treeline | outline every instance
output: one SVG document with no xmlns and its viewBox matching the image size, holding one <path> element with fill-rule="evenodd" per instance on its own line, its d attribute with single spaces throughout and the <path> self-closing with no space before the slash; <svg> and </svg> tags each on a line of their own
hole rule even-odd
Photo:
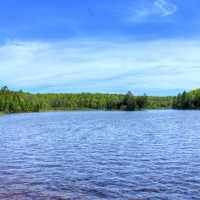
<svg viewBox="0 0 200 200">
<path fill-rule="evenodd" d="M 190 92 L 183 91 L 185 92 L 178 94 L 179 95 L 175 98 L 174 99 L 173 104 L 173 108 L 178 109 L 200 109 L 200 89 L 196 89 L 198 90 L 194 90 Z"/>
<path fill-rule="evenodd" d="M 168 109 L 172 108 L 173 101 L 174 97 L 170 96 L 161 96 L 163 97 L 155 96 L 148 96 L 148 100 L 147 109 Z"/>
<path fill-rule="evenodd" d="M 5 86 L 0 89 L 0 112 L 12 113 L 21 112 L 35 112 L 53 110 L 87 110 L 91 109 L 100 110 L 125 110 L 129 111 L 140 110 L 144 109 L 148 107 L 148 99 L 146 95 L 140 96 L 134 96 L 130 91 L 126 95 L 114 94 L 98 94 L 100 93 L 94 94 L 87 93 L 75 94 L 32 94 L 21 91 L 16 92 L 8 89 L 9 88 Z"/>
</svg>

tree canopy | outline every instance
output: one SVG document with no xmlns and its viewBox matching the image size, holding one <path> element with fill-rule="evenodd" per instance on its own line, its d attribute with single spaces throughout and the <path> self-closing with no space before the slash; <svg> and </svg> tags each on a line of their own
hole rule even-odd
<svg viewBox="0 0 200 200">
<path fill-rule="evenodd" d="M 194 90 L 190 92 L 188 92 L 184 91 L 184 92 L 177 95 L 178 96 L 174 98 L 173 103 L 173 108 L 180 109 L 200 109 L 200 89 L 196 89 L 198 90 Z"/>
</svg>

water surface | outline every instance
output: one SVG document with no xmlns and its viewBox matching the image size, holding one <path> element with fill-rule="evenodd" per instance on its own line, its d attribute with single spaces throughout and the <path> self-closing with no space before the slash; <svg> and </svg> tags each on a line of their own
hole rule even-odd
<svg viewBox="0 0 200 200">
<path fill-rule="evenodd" d="M 200 111 L 176 111 L 169 110 L 163 111 L 121 112 L 64 112 L 17 114 L 4 116 L 0 116 L 0 199 L 7 200 L 49 200 L 53 199 L 96 200 L 102 199 L 111 200 L 169 200 L 196 200 L 200 199 Z"/>
</svg>

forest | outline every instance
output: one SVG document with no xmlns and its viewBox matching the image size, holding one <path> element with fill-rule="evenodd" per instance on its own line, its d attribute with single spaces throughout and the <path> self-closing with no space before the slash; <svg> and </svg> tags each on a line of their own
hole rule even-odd
<svg viewBox="0 0 200 200">
<path fill-rule="evenodd" d="M 192 90 L 194 91 L 188 92 L 184 91 L 184 92 L 177 95 L 178 96 L 174 98 L 172 107 L 175 109 L 200 109 L 200 89 L 195 89 L 197 90 Z"/>
<path fill-rule="evenodd" d="M 131 111 L 147 109 L 165 108 L 169 108 L 172 106 L 173 98 L 171 97 L 148 97 L 144 94 L 143 96 L 134 96 L 132 92 L 129 91 L 127 94 L 109 94 L 95 93 L 91 93 L 69 94 L 71 93 L 63 94 L 64 93 L 56 94 L 33 94 L 21 91 L 14 91 L 10 90 L 6 85 L 0 89 L 0 112 L 8 113 L 29 112 L 51 111 L 56 110 L 120 110 Z"/>
</svg>

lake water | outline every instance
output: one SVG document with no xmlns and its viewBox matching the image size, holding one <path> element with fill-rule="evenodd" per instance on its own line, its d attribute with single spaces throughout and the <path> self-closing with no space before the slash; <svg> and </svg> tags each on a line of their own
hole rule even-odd
<svg viewBox="0 0 200 200">
<path fill-rule="evenodd" d="M 41 113 L 19 114 L 8 115 L 0 117 L 0 199 L 7 200 L 51 200 L 55 199 L 90 200 L 115 200 L 200 200 L 200 111 L 174 111 L 170 110 L 162 111 L 157 111 L 127 112 L 63 112 Z"/>
</svg>

